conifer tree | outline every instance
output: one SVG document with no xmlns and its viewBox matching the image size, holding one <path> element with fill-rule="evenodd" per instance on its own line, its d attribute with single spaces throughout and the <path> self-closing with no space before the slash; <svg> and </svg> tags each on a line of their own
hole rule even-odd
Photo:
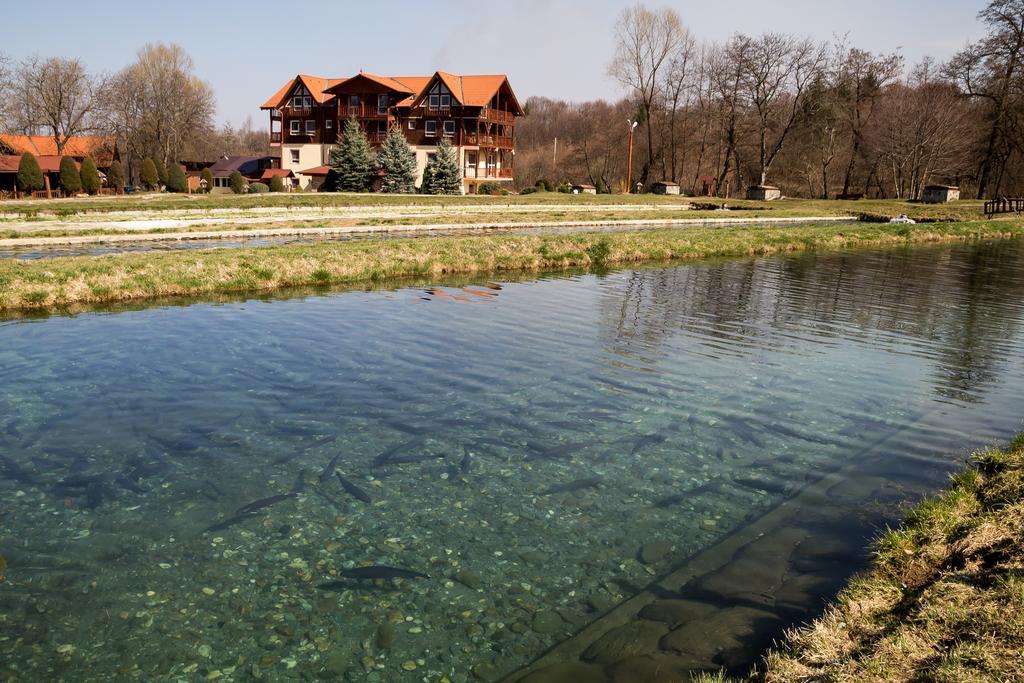
<svg viewBox="0 0 1024 683">
<path fill-rule="evenodd" d="M 353 115 L 346 123 L 338 145 L 331 153 L 331 166 L 333 172 L 328 179 L 333 181 L 333 186 L 327 189 L 335 191 L 364 192 L 370 189 L 372 172 L 375 162 L 374 153 L 365 134 Z"/>
<path fill-rule="evenodd" d="M 416 155 L 398 126 L 394 126 L 390 131 L 378 155 L 379 164 L 384 173 L 382 181 L 382 191 L 386 193 L 400 193 L 405 194 L 415 192 L 416 166 Z"/>
<path fill-rule="evenodd" d="M 118 160 L 113 160 L 110 167 L 107 172 L 108 187 L 112 189 L 117 193 L 121 193 L 125 182 L 125 176 L 123 167 Z"/>
<path fill-rule="evenodd" d="M 452 195 L 461 194 L 461 176 L 456 152 L 447 139 L 442 139 L 433 158 L 428 163 L 424 175 L 423 187 L 425 194 L 446 195 Z"/>
<path fill-rule="evenodd" d="M 229 181 L 231 189 L 234 194 L 242 194 L 246 192 L 246 184 L 245 180 L 239 171 L 235 170 L 230 174 Z"/>
<path fill-rule="evenodd" d="M 29 152 L 25 152 L 20 159 L 18 171 L 16 177 L 16 183 L 19 190 L 23 192 L 30 192 L 42 190 L 45 185 L 44 177 L 37 160 L 35 156 Z"/>
<path fill-rule="evenodd" d="M 154 157 L 154 162 L 160 186 L 166 187 L 168 181 L 167 168 L 162 158 L 160 157 Z"/>
<path fill-rule="evenodd" d="M 98 193 L 102 186 L 102 182 L 97 168 L 92 158 L 88 156 L 82 160 L 80 173 L 82 189 L 92 196 Z"/>
<path fill-rule="evenodd" d="M 61 159 L 59 169 L 59 184 L 62 190 L 66 193 L 72 195 L 79 193 L 82 189 L 82 183 L 79 170 L 72 158 L 64 155 Z"/>
<path fill-rule="evenodd" d="M 168 170 L 167 191 L 177 193 L 188 193 L 188 185 L 186 176 L 181 166 L 176 163 L 172 163 Z"/>
<path fill-rule="evenodd" d="M 155 163 L 152 158 L 146 158 L 143 163 L 140 175 L 140 181 L 147 190 L 156 190 L 159 186 L 159 177 Z"/>
<path fill-rule="evenodd" d="M 270 192 L 276 193 L 280 193 L 286 191 L 282 180 L 280 176 L 275 175 L 271 177 L 269 185 Z"/>
<path fill-rule="evenodd" d="M 207 193 L 211 192 L 214 186 L 214 178 L 211 170 L 208 167 L 203 169 L 200 174 L 201 181 L 205 181 L 205 186 L 202 190 Z"/>
</svg>

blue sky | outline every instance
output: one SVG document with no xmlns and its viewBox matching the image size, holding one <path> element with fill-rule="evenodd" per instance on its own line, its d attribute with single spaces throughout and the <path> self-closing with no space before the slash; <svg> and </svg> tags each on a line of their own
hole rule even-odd
<svg viewBox="0 0 1024 683">
<path fill-rule="evenodd" d="M 224 2 L 93 2 L 53 0 L 18 4 L 14 25 L 38 27 L 37 31 L 6 31 L 0 51 L 16 59 L 33 53 L 81 57 L 93 70 L 115 71 L 131 60 L 137 47 L 152 41 L 177 42 L 195 58 L 198 71 L 217 91 L 220 118 L 236 124 L 251 114 L 258 125 L 265 121 L 258 107 L 284 82 L 299 72 L 325 76 L 345 76 L 362 70 L 394 75 L 428 73 L 441 69 L 459 73 L 508 73 L 519 96 L 543 95 L 578 100 L 616 97 L 623 93 L 604 73 L 612 52 L 612 27 L 619 10 L 633 3 L 626 0 L 514 0 L 508 3 L 485 3 L 478 0 L 350 2 L 324 0 Z M 673 0 L 646 4 L 673 7 L 700 40 L 723 40 L 734 32 L 784 31 L 825 39 L 848 32 L 851 44 L 876 52 L 901 48 L 910 62 L 929 55 L 943 60 L 983 32 L 975 15 L 987 3 L 983 0 L 862 0 L 858 2 L 819 0 Z"/>
</svg>

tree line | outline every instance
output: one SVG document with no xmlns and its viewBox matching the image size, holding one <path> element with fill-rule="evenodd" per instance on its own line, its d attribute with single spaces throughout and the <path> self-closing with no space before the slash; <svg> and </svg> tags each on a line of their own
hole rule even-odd
<svg viewBox="0 0 1024 683">
<path fill-rule="evenodd" d="M 684 192 L 728 197 L 743 194 L 750 185 L 776 184 L 788 195 L 823 198 L 863 196 L 916 199 L 929 183 L 955 184 L 976 197 L 1024 194 L 1024 0 L 992 0 L 978 15 L 986 34 L 943 64 L 929 58 L 908 67 L 900 52 L 874 53 L 852 46 L 845 37 L 826 42 L 776 32 L 753 36 L 738 33 L 723 43 L 699 41 L 673 10 L 634 6 L 623 10 L 615 26 L 615 52 L 607 72 L 630 93 L 620 101 L 575 103 L 536 97 L 526 101 L 527 116 L 517 127 L 516 183 L 526 187 L 541 179 L 587 181 L 602 191 L 625 191 L 629 125 L 638 121 L 633 178 L 645 187 L 662 180 L 679 183 Z"/>
<path fill-rule="evenodd" d="M 78 58 L 31 56 L 16 62 L 0 53 L 0 131 L 18 134 L 51 136 L 61 156 L 69 139 L 80 135 L 108 135 L 117 137 L 124 166 L 123 172 L 129 182 L 139 182 L 147 157 L 167 167 L 184 160 L 209 161 L 227 153 L 259 155 L 269 154 L 269 137 L 266 131 L 255 129 L 250 118 L 238 128 L 215 124 L 216 99 L 212 87 L 196 75 L 194 62 L 184 49 L 174 44 L 154 43 L 141 47 L 132 62 L 114 74 L 90 72 Z"/>
</svg>

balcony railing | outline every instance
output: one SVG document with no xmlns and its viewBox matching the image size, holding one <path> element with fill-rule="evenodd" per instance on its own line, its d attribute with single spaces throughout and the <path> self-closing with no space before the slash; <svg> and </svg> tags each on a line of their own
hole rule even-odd
<svg viewBox="0 0 1024 683">
<path fill-rule="evenodd" d="M 341 104 L 339 107 L 339 116 L 343 119 L 347 119 L 353 116 L 357 118 L 386 118 L 389 113 L 388 108 L 381 108 L 374 104 L 360 104 L 356 105 L 348 104 Z"/>
<path fill-rule="evenodd" d="M 279 131 L 275 132 L 270 132 L 270 140 L 271 144 L 280 144 L 282 140 L 282 132 Z"/>
<path fill-rule="evenodd" d="M 446 116 L 451 114 L 451 105 L 444 106 L 440 105 L 434 106 L 430 106 L 428 105 L 427 109 L 429 113 L 436 115 L 444 115 Z"/>
<path fill-rule="evenodd" d="M 509 112 L 504 111 L 491 108 L 483 108 L 480 112 L 480 119 L 483 120 L 506 124 L 515 124 L 515 115 Z"/>
<path fill-rule="evenodd" d="M 288 114 L 292 116 L 299 115 L 309 115 L 312 111 L 312 107 L 302 106 L 297 107 L 290 104 L 285 107 Z"/>
</svg>

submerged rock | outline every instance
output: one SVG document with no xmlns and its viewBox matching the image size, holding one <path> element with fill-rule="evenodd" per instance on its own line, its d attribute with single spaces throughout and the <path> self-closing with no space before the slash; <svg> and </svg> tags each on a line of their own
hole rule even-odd
<svg viewBox="0 0 1024 683">
<path fill-rule="evenodd" d="M 543 610 L 534 614 L 532 622 L 532 630 L 537 633 L 547 635 L 561 632 L 566 624 L 557 613 L 551 611 Z"/>
<path fill-rule="evenodd" d="M 583 659 L 601 664 L 611 664 L 632 657 L 657 652 L 659 648 L 659 641 L 669 630 L 665 623 L 642 620 L 638 620 L 610 630 L 586 649 L 583 654 Z"/>
<path fill-rule="evenodd" d="M 646 564 L 653 564 L 659 561 L 665 557 L 671 549 L 671 545 L 663 541 L 652 541 L 644 544 L 641 548 L 639 554 L 640 560 Z"/>
</svg>

